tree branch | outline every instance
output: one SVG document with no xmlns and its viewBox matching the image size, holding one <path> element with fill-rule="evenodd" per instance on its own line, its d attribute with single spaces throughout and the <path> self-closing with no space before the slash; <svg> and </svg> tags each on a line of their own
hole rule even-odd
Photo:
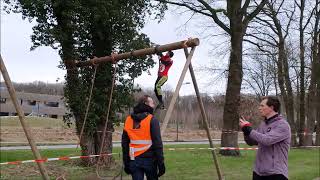
<svg viewBox="0 0 320 180">
<path fill-rule="evenodd" d="M 197 9 L 185 3 L 180 3 L 164 0 L 154 0 L 162 3 L 166 3 L 182 7 L 184 7 L 197 13 L 210 17 L 212 17 L 212 15 L 210 14 Z"/>
<path fill-rule="evenodd" d="M 274 28 L 274 25 L 268 21 L 257 16 L 256 18 L 261 22 L 265 23 L 274 33 L 278 34 L 278 30 Z"/>
<path fill-rule="evenodd" d="M 250 0 L 246 0 L 242 8 L 241 7 L 241 11 L 245 14 L 248 7 L 250 3 Z"/>
<path fill-rule="evenodd" d="M 303 28 L 303 32 L 305 30 L 307 26 L 310 22 L 313 15 L 312 15 L 316 9 L 316 5 L 312 10 L 309 17 L 308 18 L 306 23 Z"/>
<path fill-rule="evenodd" d="M 263 42 L 265 42 L 271 46 L 276 46 L 278 45 L 271 42 L 266 40 L 267 39 L 261 38 L 252 34 L 248 34 L 245 36 L 250 37 L 252 37 Z"/>
<path fill-rule="evenodd" d="M 263 52 L 267 52 L 269 54 L 274 54 L 270 51 L 262 48 L 262 45 L 259 44 L 250 40 L 246 39 L 242 40 L 250 43 L 256 46 L 259 50 Z"/>
<path fill-rule="evenodd" d="M 182 7 L 184 7 L 195 12 L 212 18 L 216 24 L 224 30 L 229 34 L 231 33 L 229 28 L 218 18 L 217 13 L 221 12 L 225 12 L 225 10 L 223 9 L 217 9 L 219 10 L 214 9 L 208 4 L 204 1 L 202 0 L 198 0 L 198 2 L 202 4 L 205 8 L 205 9 L 200 10 L 195 7 L 192 7 L 195 6 L 195 5 L 190 3 L 184 2 L 176 2 L 165 0 L 154 0 L 162 3 L 166 3 Z M 201 10 L 206 10 L 210 12 L 211 13 L 208 13 Z M 192 6 L 190 5 L 194 5 Z"/>
<path fill-rule="evenodd" d="M 268 37 L 271 38 L 271 39 L 276 45 L 278 43 L 277 39 L 273 38 L 275 37 L 273 36 L 269 33 L 263 32 L 259 32 L 261 31 L 257 30 L 256 29 L 257 33 L 251 33 L 249 34 L 255 35 L 255 34 L 259 35 L 263 35 Z M 270 43 L 272 42 L 270 41 L 269 41 Z M 247 34 L 246 35 L 247 37 Z"/>
<path fill-rule="evenodd" d="M 218 12 L 225 12 L 225 10 L 221 10 L 220 8 L 220 11 L 218 11 L 214 9 L 207 3 L 203 0 L 198 0 L 198 2 L 202 4 L 205 8 L 211 12 L 212 16 L 211 16 L 215 22 L 216 23 L 229 34 L 231 34 L 231 32 L 229 28 L 221 21 L 220 20 L 217 15 Z"/>
<path fill-rule="evenodd" d="M 286 40 L 286 36 L 287 37 L 289 33 L 289 29 L 290 25 L 293 20 L 293 17 L 295 10 L 296 7 L 294 5 L 294 10 L 293 10 L 291 15 L 289 19 L 289 21 L 285 30 L 284 40 L 285 38 Z"/>
<path fill-rule="evenodd" d="M 253 18 L 257 16 L 257 15 L 262 9 L 267 2 L 267 0 L 262 0 L 259 5 L 258 5 L 254 11 L 247 16 L 245 18 L 243 21 L 244 26 L 244 30 L 245 30 L 248 24 Z"/>
</svg>

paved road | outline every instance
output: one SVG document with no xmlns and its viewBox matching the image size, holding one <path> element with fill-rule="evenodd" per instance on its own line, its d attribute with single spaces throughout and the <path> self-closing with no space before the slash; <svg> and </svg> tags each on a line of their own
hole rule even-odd
<svg viewBox="0 0 320 180">
<path fill-rule="evenodd" d="M 185 141 L 181 142 L 171 141 L 165 141 L 164 144 L 169 145 L 189 144 L 208 144 L 208 141 L 206 140 L 198 140 L 196 141 Z M 39 150 L 40 149 L 57 149 L 72 148 L 76 148 L 76 146 L 75 144 L 72 144 L 68 145 L 45 145 L 37 146 Z M 31 149 L 30 146 L 12 146 L 8 147 L 0 147 L 0 150 L 22 150 Z M 220 144 L 221 139 L 213 139 L 213 144 Z M 120 147 L 121 145 L 121 143 L 119 142 L 114 142 L 113 145 L 113 147 Z M 239 143 L 243 143 L 245 142 L 240 140 Z"/>
</svg>

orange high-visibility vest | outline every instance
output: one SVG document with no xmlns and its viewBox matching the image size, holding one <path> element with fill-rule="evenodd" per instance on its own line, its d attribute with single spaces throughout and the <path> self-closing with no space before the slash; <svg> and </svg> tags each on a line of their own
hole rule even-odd
<svg viewBox="0 0 320 180">
<path fill-rule="evenodd" d="M 140 128 L 136 129 L 133 128 L 134 121 L 131 116 L 127 117 L 125 122 L 124 129 L 127 133 L 129 137 L 130 141 L 129 146 L 130 150 L 129 151 L 129 155 L 131 160 L 134 160 L 135 157 L 145 152 L 151 147 L 152 143 L 150 128 L 150 124 L 152 117 L 151 113 L 149 115 L 140 122 Z"/>
</svg>

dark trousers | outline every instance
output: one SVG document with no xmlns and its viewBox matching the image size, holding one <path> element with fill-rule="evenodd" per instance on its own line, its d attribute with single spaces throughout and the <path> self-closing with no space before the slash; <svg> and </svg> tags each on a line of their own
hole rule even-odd
<svg viewBox="0 0 320 180">
<path fill-rule="evenodd" d="M 144 178 L 144 174 L 146 175 L 147 179 L 148 180 L 158 180 L 157 171 L 157 167 L 152 158 L 142 158 L 136 157 L 135 160 L 130 161 L 130 169 L 132 173 L 132 179 L 135 180 L 143 180 Z"/>
<path fill-rule="evenodd" d="M 288 180 L 285 176 L 281 174 L 277 174 L 268 176 L 259 176 L 257 173 L 253 172 L 253 180 Z"/>
<path fill-rule="evenodd" d="M 154 91 L 159 102 L 159 103 L 163 103 L 162 96 L 162 92 L 161 88 L 166 81 L 167 81 L 168 77 L 166 76 L 158 76 L 158 77 L 155 83 L 155 87 Z"/>
</svg>

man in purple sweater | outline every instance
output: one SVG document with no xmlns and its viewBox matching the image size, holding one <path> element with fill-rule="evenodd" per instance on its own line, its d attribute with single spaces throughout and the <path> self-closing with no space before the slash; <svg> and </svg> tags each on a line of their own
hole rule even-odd
<svg viewBox="0 0 320 180">
<path fill-rule="evenodd" d="M 253 180 L 288 180 L 288 152 L 290 147 L 291 133 L 290 127 L 288 123 L 280 114 L 280 103 L 277 97 L 267 96 L 263 97 L 259 107 L 260 114 L 266 119 L 262 122 L 256 130 L 252 129 L 251 124 L 242 117 L 240 118 L 240 122 L 239 124 L 243 132 L 246 143 L 251 146 L 254 145 L 258 145 L 258 149 L 255 162 L 253 174 Z"/>
</svg>

